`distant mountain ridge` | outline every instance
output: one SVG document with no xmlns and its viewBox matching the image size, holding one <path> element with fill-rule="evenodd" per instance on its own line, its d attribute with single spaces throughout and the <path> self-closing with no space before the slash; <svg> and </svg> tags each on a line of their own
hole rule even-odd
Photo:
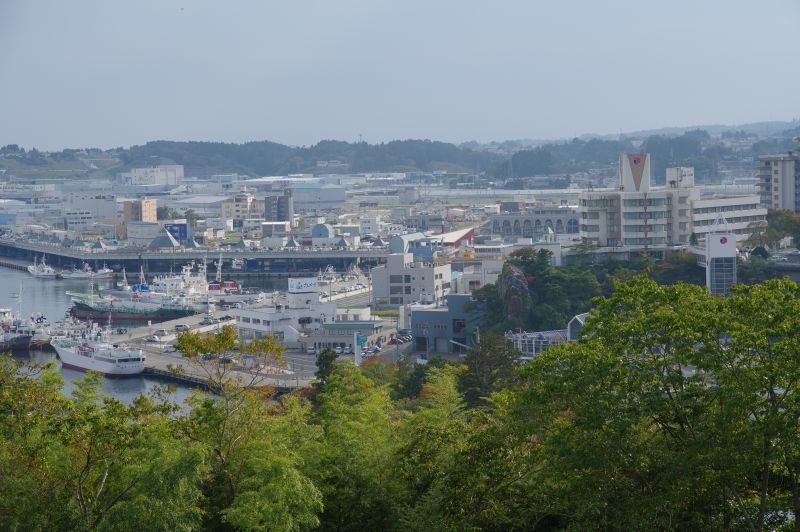
<svg viewBox="0 0 800 532">
<path fill-rule="evenodd" d="M 265 140 L 240 143 L 156 140 L 128 148 L 79 150 L 67 149 L 57 152 L 42 152 L 11 145 L 0 148 L 0 172 L 26 178 L 45 177 L 108 177 L 131 168 L 159 164 L 183 164 L 190 175 L 200 176 L 223 173 L 238 173 L 251 176 L 282 175 L 295 173 L 394 172 L 416 172 L 485 173 L 500 178 L 581 172 L 597 165 L 613 164 L 621 150 L 645 149 L 653 152 L 659 176 L 666 164 L 694 165 L 700 176 L 715 177 L 717 163 L 725 154 L 725 147 L 708 148 L 723 133 L 734 132 L 759 138 L 753 147 L 752 155 L 791 149 L 793 137 L 800 136 L 800 119 L 790 121 L 767 121 L 731 126 L 717 125 L 670 127 L 611 135 L 584 135 L 576 138 L 555 140 L 525 139 L 486 143 L 466 142 L 459 145 L 425 139 L 408 139 L 376 144 L 323 140 L 312 146 L 295 147 Z"/>
<path fill-rule="evenodd" d="M 467 141 L 458 145 L 476 150 L 516 146 L 523 147 L 535 147 L 550 144 L 556 144 L 568 142 L 575 138 L 586 141 L 594 139 L 608 140 L 631 139 L 641 139 L 651 136 L 659 135 L 664 136 L 679 136 L 689 131 L 704 130 L 713 136 L 718 136 L 727 131 L 742 131 L 762 137 L 780 136 L 788 131 L 800 128 L 800 117 L 789 121 L 764 121 L 733 125 L 714 124 L 710 125 L 670 126 L 655 129 L 631 131 L 613 134 L 602 134 L 586 133 L 575 137 L 547 139 L 536 139 L 526 138 L 487 142 Z"/>
</svg>

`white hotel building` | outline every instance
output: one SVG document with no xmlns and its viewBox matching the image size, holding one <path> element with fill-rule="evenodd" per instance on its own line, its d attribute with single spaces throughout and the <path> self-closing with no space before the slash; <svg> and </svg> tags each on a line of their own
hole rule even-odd
<svg viewBox="0 0 800 532">
<path fill-rule="evenodd" d="M 689 245 L 693 232 L 698 240 L 703 240 L 721 213 L 728 222 L 728 230 L 742 240 L 750 234 L 750 223 L 766 220 L 766 209 L 760 207 L 758 194 L 704 196 L 694 184 L 693 168 L 667 168 L 667 186 L 651 187 L 650 155 L 645 153 L 622 153 L 619 164 L 620 187 L 613 189 L 582 191 L 579 196 L 579 209 L 581 220 L 580 234 L 583 240 L 604 247 L 620 248 L 626 250 L 661 250 L 674 246 Z"/>
</svg>

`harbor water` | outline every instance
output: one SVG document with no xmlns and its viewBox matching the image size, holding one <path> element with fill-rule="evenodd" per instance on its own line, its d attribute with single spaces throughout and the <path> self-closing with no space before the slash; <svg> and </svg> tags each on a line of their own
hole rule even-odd
<svg viewBox="0 0 800 532">
<path fill-rule="evenodd" d="M 21 310 L 21 316 L 24 320 L 33 313 L 42 313 L 52 324 L 64 318 L 71 305 L 70 297 L 66 295 L 66 291 L 83 292 L 90 290 L 89 280 L 64 280 L 35 278 L 25 272 L 0 267 L 0 308 L 9 308 L 15 311 Z M 160 380 L 145 376 L 123 378 L 105 378 L 102 387 L 103 393 L 128 403 L 143 393 L 146 394 L 154 388 L 166 384 Z M 27 355 L 23 354 L 16 356 L 20 360 L 41 363 L 57 361 L 64 383 L 64 393 L 69 394 L 74 387 L 73 381 L 82 379 L 84 374 L 78 371 L 62 367 L 53 351 L 34 351 Z M 180 403 L 194 390 L 190 386 L 174 385 L 173 400 Z M 110 286 L 111 280 L 101 280 L 101 286 Z M 22 296 L 18 296 L 22 287 Z"/>
</svg>

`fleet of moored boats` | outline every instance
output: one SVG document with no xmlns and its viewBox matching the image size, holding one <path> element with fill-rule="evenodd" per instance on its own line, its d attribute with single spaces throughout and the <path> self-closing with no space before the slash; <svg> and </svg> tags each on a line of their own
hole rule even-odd
<svg viewBox="0 0 800 532">
<path fill-rule="evenodd" d="M 68 292 L 73 304 L 66 319 L 52 326 L 42 314 L 34 314 L 27 321 L 10 309 L 0 309 L 0 352 L 24 352 L 36 346 L 50 345 L 56 352 L 64 367 L 85 371 L 99 371 L 109 376 L 135 375 L 143 371 L 146 357 L 142 351 L 113 340 L 109 322 L 146 320 L 157 322 L 210 311 L 217 305 L 223 308 L 261 301 L 265 293 L 243 290 L 236 281 L 222 279 L 221 262 L 217 262 L 216 278 L 209 282 L 205 263 L 184 265 L 179 273 L 154 276 L 148 283 L 142 271 L 137 283 L 129 284 L 124 271 L 122 280 L 113 288 L 95 290 L 94 280 L 111 278 L 114 272 L 105 266 L 95 271 L 86 263 L 80 268 L 57 271 L 47 263 L 44 256 L 26 268 L 32 276 L 41 279 L 84 279 L 89 281 L 89 293 Z M 106 320 L 109 325 L 104 329 L 91 320 Z M 11 297 L 22 299 L 23 292 L 20 288 L 20 293 Z M 77 320 L 88 317 L 88 321 Z"/>
</svg>

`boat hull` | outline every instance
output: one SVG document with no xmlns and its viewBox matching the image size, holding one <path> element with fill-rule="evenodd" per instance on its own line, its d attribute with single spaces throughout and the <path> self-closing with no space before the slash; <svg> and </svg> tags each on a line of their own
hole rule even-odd
<svg viewBox="0 0 800 532">
<path fill-rule="evenodd" d="M 103 372 L 104 377 L 117 378 L 130 378 L 140 376 L 143 370 L 144 369 L 137 371 L 129 373 L 111 373 Z M 82 372 L 93 371 L 92 369 L 82 367 L 78 365 L 72 364 L 65 362 L 59 357 L 61 361 L 62 367 Z"/>
<path fill-rule="evenodd" d="M 31 344 L 32 336 L 28 335 L 21 335 L 13 338 L 0 340 L 0 352 L 10 352 L 15 353 L 22 352 L 26 352 L 30 350 Z"/>
<path fill-rule="evenodd" d="M 104 361 L 91 357 L 78 354 L 75 348 L 69 348 L 59 345 L 55 345 L 55 350 L 58 357 L 61 362 L 63 367 L 83 372 L 90 371 L 98 371 L 109 377 L 132 377 L 140 375 L 144 369 L 144 360 L 137 362 L 129 362 L 122 365 Z"/>
<path fill-rule="evenodd" d="M 198 312 L 190 310 L 181 311 L 177 310 L 164 310 L 152 312 L 112 312 L 104 310 L 94 309 L 77 303 L 70 309 L 70 313 L 73 317 L 103 321 L 111 320 L 113 322 L 146 321 L 159 322 L 176 319 L 193 315 Z"/>
</svg>

